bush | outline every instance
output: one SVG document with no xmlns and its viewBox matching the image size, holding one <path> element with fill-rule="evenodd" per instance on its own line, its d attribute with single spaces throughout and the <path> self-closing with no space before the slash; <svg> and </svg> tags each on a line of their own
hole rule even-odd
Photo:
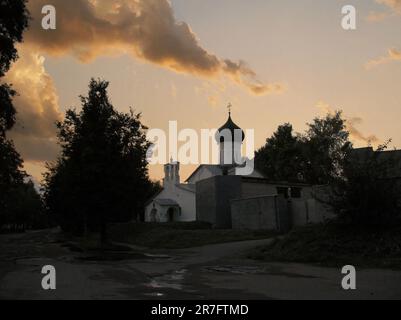
<svg viewBox="0 0 401 320">
<path fill-rule="evenodd" d="M 341 221 L 355 225 L 382 227 L 386 228 L 391 225 L 399 218 L 401 210 L 400 194 L 401 194 L 400 182 L 393 178 L 393 171 L 396 166 L 396 160 L 392 152 L 385 152 L 386 146 L 382 146 L 374 152 L 371 148 L 363 149 L 358 152 L 354 152 L 349 158 L 343 169 L 343 176 L 331 184 L 332 195 L 329 202 L 336 212 Z"/>
</svg>

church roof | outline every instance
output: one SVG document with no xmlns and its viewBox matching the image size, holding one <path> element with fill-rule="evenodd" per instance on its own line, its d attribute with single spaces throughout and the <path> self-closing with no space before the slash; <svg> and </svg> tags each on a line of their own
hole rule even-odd
<svg viewBox="0 0 401 320">
<path fill-rule="evenodd" d="M 200 170 L 203 168 L 205 168 L 209 170 L 212 174 L 214 176 L 222 175 L 222 170 L 220 165 L 210 165 L 200 164 L 191 175 L 187 178 L 186 182 L 189 182 L 192 177 Z"/>
<path fill-rule="evenodd" d="M 227 121 L 223 126 L 219 128 L 216 136 L 216 140 L 221 143 L 222 142 L 224 142 L 224 136 L 223 131 L 225 130 L 229 130 L 231 133 L 233 140 L 235 139 L 235 134 L 236 130 L 241 130 L 242 135 L 242 139 L 241 142 L 244 141 L 245 137 L 245 133 L 244 132 L 239 126 L 235 124 L 231 117 L 231 111 L 229 114 L 229 117 Z"/>
</svg>

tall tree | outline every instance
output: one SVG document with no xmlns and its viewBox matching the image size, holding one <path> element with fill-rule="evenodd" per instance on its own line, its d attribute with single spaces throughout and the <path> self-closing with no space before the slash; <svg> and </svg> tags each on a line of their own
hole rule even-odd
<svg viewBox="0 0 401 320">
<path fill-rule="evenodd" d="M 272 137 L 268 138 L 265 145 L 256 152 L 255 162 L 258 169 L 268 178 L 272 180 L 295 181 L 305 182 L 313 184 L 328 184 L 343 173 L 344 162 L 352 149 L 352 145 L 349 139 L 349 134 L 346 128 L 346 123 L 340 111 L 333 114 L 329 114 L 322 118 L 315 118 L 313 122 L 308 124 L 308 128 L 304 135 L 293 134 L 293 127 L 289 124 L 285 124 L 279 127 Z"/>
<path fill-rule="evenodd" d="M 110 222 L 128 221 L 139 214 L 152 186 L 148 176 L 146 153 L 150 145 L 146 138 L 146 128 L 140 121 L 141 115 L 132 111 L 128 114 L 117 112 L 110 103 L 107 91 L 109 83 L 105 81 L 91 79 L 88 97 L 81 97 L 82 111 L 68 110 L 64 121 L 57 124 L 59 131 L 58 136 L 62 151 L 61 156 L 45 177 L 46 185 L 45 199 L 50 212 L 58 215 L 60 223 L 64 230 L 75 232 L 83 232 L 88 228 L 92 230 L 100 230 L 102 234 L 102 241 L 106 240 L 106 225 Z"/>
<path fill-rule="evenodd" d="M 23 40 L 23 32 L 28 26 L 29 15 L 26 6 L 26 0 L 2 0 L 0 3 L 0 227 L 4 224 L 9 222 L 11 217 L 16 214 L 15 202 L 11 200 L 13 195 L 23 186 L 26 175 L 22 170 L 22 160 L 15 148 L 12 142 L 7 139 L 6 132 L 12 128 L 15 123 L 16 112 L 12 100 L 16 93 L 9 84 L 3 83 L 2 79 L 14 61 L 19 57 L 15 45 Z"/>
<path fill-rule="evenodd" d="M 271 180 L 280 181 L 297 181 L 302 180 L 303 176 L 302 168 L 304 162 L 301 143 L 299 136 L 294 134 L 292 125 L 287 123 L 278 127 L 277 131 L 271 137 L 266 140 L 266 144 L 257 151 L 255 157 L 255 162 L 256 166 L 265 176 Z"/>
<path fill-rule="evenodd" d="M 0 81 L 9 69 L 12 63 L 18 59 L 18 53 L 15 44 L 23 41 L 23 32 L 28 26 L 29 14 L 26 8 L 26 0 L 2 0 L 0 3 Z M 5 131 L 11 129 L 15 122 L 15 110 L 12 104 L 12 98 L 16 93 L 8 84 L 0 83 L 0 135 L 5 136 Z"/>
<path fill-rule="evenodd" d="M 304 170 L 308 182 L 315 184 L 328 184 L 334 179 L 342 174 L 344 162 L 348 157 L 352 149 L 352 144 L 349 140 L 349 133 L 346 129 L 346 122 L 342 117 L 342 111 L 337 111 L 333 114 L 328 114 L 323 118 L 315 118 L 313 122 L 308 125 L 308 129 L 303 139 L 303 145 L 304 151 L 307 161 Z"/>
</svg>

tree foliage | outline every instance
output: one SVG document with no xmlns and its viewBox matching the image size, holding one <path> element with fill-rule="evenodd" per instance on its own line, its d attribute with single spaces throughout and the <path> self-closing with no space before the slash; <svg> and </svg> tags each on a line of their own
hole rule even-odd
<svg viewBox="0 0 401 320">
<path fill-rule="evenodd" d="M 32 227 L 34 223 L 32 219 L 38 219 L 41 207 L 41 200 L 31 181 L 27 181 L 27 174 L 22 170 L 23 162 L 15 148 L 13 142 L 7 139 L 6 134 L 14 126 L 16 118 L 16 111 L 13 104 L 13 98 L 16 94 L 11 85 L 5 83 L 1 83 L 4 76 L 9 69 L 12 63 L 18 59 L 18 53 L 15 45 L 23 40 L 23 31 L 28 27 L 29 14 L 26 8 L 26 0 L 2 0 L 0 3 L 0 229 L 6 225 L 9 229 L 19 229 L 23 230 L 27 227 Z"/>
<path fill-rule="evenodd" d="M 353 146 L 349 141 L 349 134 L 346 130 L 346 124 L 340 111 L 322 118 L 315 118 L 313 122 L 309 124 L 306 132 L 302 135 L 298 134 L 294 134 L 291 124 L 285 124 L 279 127 L 272 137 L 268 138 L 265 145 L 257 151 L 255 159 L 257 168 L 269 179 L 279 181 L 294 181 L 305 182 L 313 184 L 328 184 L 336 177 L 341 174 L 342 164 Z"/>
<path fill-rule="evenodd" d="M 401 211 L 401 185 L 394 175 L 394 168 L 399 168 L 399 159 L 395 158 L 393 152 L 386 152 L 387 142 L 374 151 L 370 148 L 363 149 L 358 152 L 354 152 L 346 161 L 343 167 L 343 175 L 339 176 L 331 183 L 330 188 L 331 192 L 329 203 L 334 209 L 342 221 L 355 225 L 364 226 L 387 226 L 395 222 L 400 217 Z"/>
<path fill-rule="evenodd" d="M 266 144 L 256 152 L 255 160 L 256 162 L 256 166 L 268 179 L 275 181 L 294 181 L 302 179 L 300 176 L 303 170 L 302 166 L 304 162 L 302 151 L 302 145 L 299 137 L 293 133 L 293 129 L 292 125 L 287 123 L 278 127 L 277 131 L 271 137 L 266 140 Z"/>
<path fill-rule="evenodd" d="M 141 114 L 136 114 L 131 110 L 129 114 L 117 112 L 110 103 L 107 91 L 109 83 L 105 81 L 92 79 L 89 86 L 89 92 L 87 97 L 81 97 L 82 111 L 68 110 L 64 121 L 58 124 L 58 136 L 62 151 L 60 158 L 54 166 L 49 167 L 49 171 L 45 177 L 45 197 L 48 210 L 57 216 L 60 224 L 65 231 L 82 232 L 88 228 L 92 230 L 104 230 L 106 224 L 110 222 L 125 222 L 135 217 L 141 213 L 145 201 L 152 189 L 152 184 L 149 179 L 147 166 L 146 153 L 150 145 L 146 138 L 146 127 L 141 124 Z"/>
<path fill-rule="evenodd" d="M 26 7 L 26 0 L 2 0 L 0 3 L 0 46 L 1 50 L 0 61 L 0 77 L 3 77 L 10 67 L 12 62 L 16 61 L 18 57 L 18 53 L 15 44 L 22 41 L 24 31 L 28 26 L 29 18 L 29 14 Z"/>
</svg>

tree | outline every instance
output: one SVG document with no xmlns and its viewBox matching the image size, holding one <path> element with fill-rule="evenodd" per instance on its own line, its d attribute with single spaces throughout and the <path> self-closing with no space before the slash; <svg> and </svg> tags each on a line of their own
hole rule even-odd
<svg viewBox="0 0 401 320">
<path fill-rule="evenodd" d="M 384 152 L 387 148 L 388 142 L 374 151 L 372 148 L 357 150 L 351 153 L 344 163 L 342 175 L 333 180 L 330 186 L 331 195 L 327 204 L 331 205 L 341 221 L 358 226 L 387 227 L 399 219 L 401 212 L 401 203 L 399 197 L 401 193 L 401 186 L 397 179 L 393 179 L 394 168 L 398 168 L 399 164 L 391 152 Z"/>
<path fill-rule="evenodd" d="M 309 183 L 316 184 L 327 184 L 337 177 L 341 176 L 344 163 L 352 149 L 352 144 L 349 140 L 349 133 L 346 129 L 346 122 L 342 117 L 342 111 L 337 111 L 333 114 L 329 114 L 323 118 L 315 118 L 312 124 L 308 124 L 308 129 L 303 139 L 303 152 L 307 160 L 304 165 L 304 171 L 306 179 Z"/>
<path fill-rule="evenodd" d="M 3 77 L 10 67 L 11 63 L 17 60 L 18 56 L 17 50 L 15 47 L 15 43 L 21 42 L 23 38 L 23 32 L 28 27 L 29 15 L 26 6 L 26 0 L 2 0 L 0 3 L 0 46 L 1 50 L 0 63 L 0 77 Z"/>
<path fill-rule="evenodd" d="M 288 123 L 278 127 L 277 131 L 271 137 L 266 140 L 266 144 L 256 152 L 255 159 L 256 168 L 258 168 L 268 179 L 276 181 L 293 181 L 302 180 L 302 168 L 304 162 L 301 143 L 299 136 L 294 135 L 292 125 Z"/>
<path fill-rule="evenodd" d="M 89 92 L 87 97 L 81 97 L 82 111 L 68 110 L 64 121 L 58 124 L 58 134 L 59 142 L 62 148 L 62 153 L 56 164 L 50 167 L 45 177 L 45 199 L 48 210 L 53 214 L 57 215 L 60 224 L 65 231 L 80 233 L 90 230 L 101 231 L 103 243 L 106 239 L 106 224 L 112 222 L 125 222 L 140 214 L 147 196 L 152 187 L 148 174 L 146 153 L 150 145 L 146 138 L 146 127 L 141 124 L 141 114 L 136 114 L 132 111 L 128 114 L 117 112 L 109 101 L 107 90 L 109 83 L 105 81 L 92 79 L 89 85 Z"/>
<path fill-rule="evenodd" d="M 12 63 L 18 59 L 18 53 L 15 44 L 23 41 L 23 32 L 28 26 L 29 14 L 26 8 L 26 0 L 2 0 L 0 3 L 0 81 L 9 69 Z M 15 122 L 15 110 L 12 104 L 12 98 L 16 93 L 9 84 L 0 83 L 0 135 L 4 136 L 6 131 L 11 129 Z"/>
<path fill-rule="evenodd" d="M 1 83 L 1 81 L 13 62 L 18 58 L 18 54 L 15 44 L 23 41 L 23 32 L 28 27 L 29 14 L 26 8 L 26 0 L 2 0 L 0 3 L 0 228 L 6 224 L 15 224 L 16 221 L 21 222 L 21 211 L 17 207 L 27 202 L 28 193 L 22 191 L 30 188 L 32 186 L 26 181 L 27 175 L 22 169 L 23 162 L 12 142 L 7 139 L 6 132 L 10 130 L 14 126 L 16 117 L 16 111 L 13 105 L 13 98 L 16 94 L 11 85 L 5 83 Z M 36 200 L 38 200 L 36 208 L 40 206 L 39 196 L 37 194 Z M 20 197 L 17 202 L 14 196 L 18 194 Z M 36 192 L 32 187 L 30 190 Z"/>
<path fill-rule="evenodd" d="M 292 126 L 288 123 L 280 126 L 271 138 L 267 139 L 265 146 L 257 151 L 255 159 L 257 168 L 271 180 L 295 181 L 306 182 L 312 184 L 328 184 L 335 178 L 342 174 L 343 163 L 352 149 L 352 145 L 349 139 L 349 134 L 346 128 L 346 123 L 342 116 L 342 112 L 338 111 L 333 114 L 329 114 L 322 118 L 315 118 L 313 122 L 308 124 L 308 128 L 304 135 L 294 134 Z"/>
</svg>

